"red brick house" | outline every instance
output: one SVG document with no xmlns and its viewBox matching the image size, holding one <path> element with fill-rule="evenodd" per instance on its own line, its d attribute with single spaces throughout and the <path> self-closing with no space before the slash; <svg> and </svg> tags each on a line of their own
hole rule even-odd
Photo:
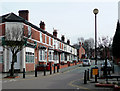
<svg viewBox="0 0 120 91">
<path fill-rule="evenodd" d="M 83 46 L 84 46 L 82 42 L 82 45 L 80 41 L 79 44 L 80 45 L 74 45 L 74 46 L 77 50 L 77 55 L 79 60 L 87 57 L 85 55 L 85 50 Z"/>
<path fill-rule="evenodd" d="M 45 30 L 45 23 L 41 21 L 40 23 L 40 27 L 38 27 L 33 24 L 29 22 L 29 11 L 27 10 L 20 10 L 19 12 L 19 16 L 13 13 L 5 14 L 7 15 L 0 16 L 0 43 L 2 43 L 2 39 L 5 37 L 5 33 L 6 35 L 8 30 L 9 32 L 13 28 L 17 29 L 18 27 L 21 31 L 23 29 L 25 33 L 25 37 L 29 36 L 31 33 L 31 37 L 28 39 L 27 44 L 17 55 L 17 58 L 14 67 L 17 70 L 22 71 L 24 67 L 26 70 L 27 71 L 34 71 L 36 66 L 42 64 L 46 64 L 46 65 L 51 62 L 54 64 L 61 64 L 61 62 L 67 63 L 68 62 L 73 60 L 73 59 L 77 60 L 77 50 L 74 46 L 70 45 L 70 41 L 65 42 L 65 37 L 63 36 L 62 35 L 61 39 L 57 38 L 57 30 L 54 29 L 53 31 L 53 35 L 49 33 L 49 32 Z M 9 50 L 5 49 L 1 46 L 0 47 L 0 71 L 4 72 L 8 72 L 10 69 L 11 68 L 12 54 Z"/>
</svg>

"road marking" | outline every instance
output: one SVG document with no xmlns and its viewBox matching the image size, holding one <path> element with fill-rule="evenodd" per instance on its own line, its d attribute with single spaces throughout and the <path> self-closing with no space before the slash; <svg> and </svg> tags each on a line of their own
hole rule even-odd
<svg viewBox="0 0 120 91">
<path fill-rule="evenodd" d="M 68 85 L 75 87 L 77 87 L 77 89 L 86 89 L 91 91 L 95 91 L 88 88 L 81 86 L 80 86 L 73 84 L 74 82 L 79 80 L 83 80 L 83 78 L 81 79 L 79 79 L 71 81 Z"/>
</svg>

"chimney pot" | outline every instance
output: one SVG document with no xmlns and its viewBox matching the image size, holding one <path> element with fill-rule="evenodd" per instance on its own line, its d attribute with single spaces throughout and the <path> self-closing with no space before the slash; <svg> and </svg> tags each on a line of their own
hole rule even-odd
<svg viewBox="0 0 120 91">
<path fill-rule="evenodd" d="M 69 46 L 70 44 L 70 40 L 68 38 L 67 43 Z"/>
<path fill-rule="evenodd" d="M 45 24 L 42 20 L 40 23 L 41 24 L 39 24 L 41 29 L 45 30 Z"/>
<path fill-rule="evenodd" d="M 65 39 L 64 35 L 62 35 L 61 39 L 64 43 Z"/>
<path fill-rule="evenodd" d="M 54 30 L 53 32 L 53 36 L 57 37 L 57 30 Z"/>
</svg>

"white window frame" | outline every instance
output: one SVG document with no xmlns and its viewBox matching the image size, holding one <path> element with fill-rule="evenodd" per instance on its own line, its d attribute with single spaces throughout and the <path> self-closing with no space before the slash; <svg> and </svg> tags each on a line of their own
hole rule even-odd
<svg viewBox="0 0 120 91">
<path fill-rule="evenodd" d="M 40 32 L 40 42 L 43 43 L 42 34 L 42 32 Z"/>
<path fill-rule="evenodd" d="M 49 45 L 51 45 L 51 37 L 49 37 Z"/>
<path fill-rule="evenodd" d="M 28 26 L 28 36 L 31 35 L 31 26 Z M 31 37 L 32 36 L 28 37 L 31 38 Z"/>
<path fill-rule="evenodd" d="M 39 51 L 39 61 L 45 61 L 46 59 L 46 55 L 45 50 L 41 49 Z M 42 52 L 42 60 L 41 57 L 41 50 Z"/>
</svg>

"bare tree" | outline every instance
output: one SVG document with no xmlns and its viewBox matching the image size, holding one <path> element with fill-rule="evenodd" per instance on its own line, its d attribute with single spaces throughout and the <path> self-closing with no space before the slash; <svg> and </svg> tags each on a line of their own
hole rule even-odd
<svg viewBox="0 0 120 91">
<path fill-rule="evenodd" d="M 111 54 L 112 50 L 112 41 L 113 39 L 107 36 L 106 37 L 104 36 L 100 38 L 99 36 L 98 43 L 98 51 L 101 52 L 101 57 L 105 57 L 103 58 L 110 56 L 112 53 Z M 108 54 L 109 52 L 109 56 Z"/>
<path fill-rule="evenodd" d="M 14 64 L 17 53 L 19 52 L 24 48 L 27 41 L 27 39 L 31 36 L 27 36 L 25 39 L 25 35 L 27 35 L 25 30 L 23 28 L 21 29 L 20 27 L 16 26 L 12 26 L 12 28 L 8 29 L 6 29 L 5 36 L 2 43 L 3 48 L 7 48 L 6 49 L 11 51 L 12 53 L 12 60 L 11 65 L 10 76 L 14 76 Z"/>
<path fill-rule="evenodd" d="M 84 43 L 84 38 L 82 37 L 80 37 L 76 40 L 78 40 L 78 45 L 79 43 L 79 42 Z"/>
</svg>

